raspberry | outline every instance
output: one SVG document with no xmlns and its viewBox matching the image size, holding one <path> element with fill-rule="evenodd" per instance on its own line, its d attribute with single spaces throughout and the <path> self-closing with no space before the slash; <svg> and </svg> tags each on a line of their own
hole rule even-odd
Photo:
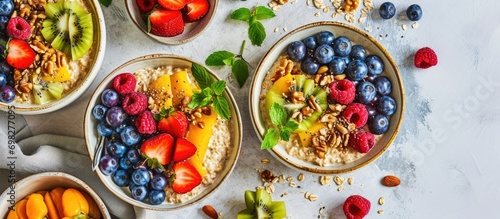
<svg viewBox="0 0 500 219">
<path fill-rule="evenodd" d="M 332 99 L 341 104 L 347 104 L 351 103 L 354 99 L 356 90 L 355 86 L 353 82 L 347 79 L 344 79 L 339 81 L 335 81 L 330 84 L 330 91 L 331 91 L 330 95 Z"/>
<path fill-rule="evenodd" d="M 345 216 L 349 219 L 361 219 L 366 216 L 369 212 L 371 204 L 370 201 L 363 197 L 359 195 L 353 195 L 349 197 L 348 197 L 344 203 L 343 205 L 343 209 Z"/>
<path fill-rule="evenodd" d="M 6 29 L 7 33 L 10 37 L 23 40 L 27 40 L 30 37 L 31 33 L 31 28 L 29 24 L 26 20 L 21 17 L 14 17 L 9 20 L 9 21 Z"/>
<path fill-rule="evenodd" d="M 368 112 L 366 108 L 363 104 L 357 103 L 351 103 L 353 104 L 349 104 L 343 112 L 343 116 L 345 120 L 349 122 L 354 124 L 356 128 L 360 128 L 366 125 L 368 118 Z"/>
<path fill-rule="evenodd" d="M 350 135 L 349 142 L 348 142 L 351 147 L 358 152 L 363 153 L 368 153 L 369 151 L 373 146 L 375 142 L 373 133 L 368 132 L 363 130 Z"/>
<path fill-rule="evenodd" d="M 147 106 L 147 98 L 145 94 L 138 92 L 134 91 L 126 95 L 122 103 L 122 106 L 125 112 L 130 115 L 137 115 L 146 110 Z"/>
<path fill-rule="evenodd" d="M 415 54 L 414 61 L 414 65 L 418 68 L 426 69 L 431 67 L 437 65 L 438 61 L 437 55 L 436 54 L 432 49 L 428 47 L 426 47 L 419 49 Z"/>
<path fill-rule="evenodd" d="M 156 133 L 156 122 L 154 119 L 153 115 L 150 110 L 145 110 L 136 118 L 135 125 L 139 133 L 144 134 L 153 134 L 155 131 Z"/>
<path fill-rule="evenodd" d="M 126 94 L 130 93 L 134 91 L 136 86 L 136 79 L 134 75 L 130 73 L 123 73 L 121 74 L 116 76 L 113 81 L 113 85 L 115 89 L 118 93 L 123 95 Z"/>
</svg>

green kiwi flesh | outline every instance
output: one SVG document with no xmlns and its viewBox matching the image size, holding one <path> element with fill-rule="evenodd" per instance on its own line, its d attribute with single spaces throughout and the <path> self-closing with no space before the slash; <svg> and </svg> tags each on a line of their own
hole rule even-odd
<svg viewBox="0 0 500 219">
<path fill-rule="evenodd" d="M 236 219 L 281 219 L 286 218 L 286 207 L 283 201 L 273 201 L 269 193 L 263 189 L 259 189 L 255 192 L 251 191 L 245 191 L 245 203 L 248 208 L 239 212 Z"/>
</svg>

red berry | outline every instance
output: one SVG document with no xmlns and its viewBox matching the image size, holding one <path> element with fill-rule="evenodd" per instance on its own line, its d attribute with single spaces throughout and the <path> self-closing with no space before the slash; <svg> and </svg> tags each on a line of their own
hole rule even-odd
<svg viewBox="0 0 500 219">
<path fill-rule="evenodd" d="M 146 13 L 152 10 L 156 4 L 157 3 L 156 0 L 136 0 L 136 3 L 141 13 Z"/>
<path fill-rule="evenodd" d="M 431 67 L 437 65 L 438 61 L 437 55 L 436 54 L 432 49 L 428 47 L 425 47 L 420 49 L 415 53 L 414 60 L 414 65 L 418 68 L 426 69 Z"/>
<path fill-rule="evenodd" d="M 182 161 L 187 159 L 195 154 L 197 149 L 195 145 L 189 141 L 183 138 L 177 138 L 175 142 L 175 146 L 173 158 L 172 158 L 174 162 Z"/>
<path fill-rule="evenodd" d="M 184 32 L 184 22 L 182 16 L 181 10 L 171 10 L 165 9 L 160 7 L 153 10 L 149 17 L 151 28 L 151 33 L 158 36 L 164 36 L 169 37 L 176 36 Z"/>
<path fill-rule="evenodd" d="M 130 73 L 123 73 L 121 74 L 116 76 L 113 81 L 113 86 L 116 91 L 120 94 L 124 95 L 133 92 L 135 89 L 137 80 L 136 79 L 134 75 Z"/>
<path fill-rule="evenodd" d="M 35 57 L 36 55 L 32 48 L 30 46 L 26 41 L 18 39 L 10 39 L 12 40 L 8 41 L 7 48 L 7 54 L 5 59 L 8 64 L 13 68 L 22 70 L 27 68 L 35 61 Z"/>
<path fill-rule="evenodd" d="M 193 166 L 186 161 L 182 161 L 180 162 L 175 163 L 172 167 L 173 170 L 175 175 L 175 179 L 171 185 L 172 189 L 177 193 L 182 194 L 186 193 L 192 190 L 202 182 L 202 178 L 201 176 Z"/>
<path fill-rule="evenodd" d="M 361 219 L 365 217 L 369 212 L 371 205 L 370 201 L 363 197 L 359 195 L 353 195 L 349 197 L 348 197 L 344 203 L 343 205 L 343 209 L 345 216 L 349 219 Z"/>
<path fill-rule="evenodd" d="M 161 133 L 163 134 L 156 135 L 145 140 L 141 145 L 140 149 L 141 153 L 152 159 L 156 159 L 160 164 L 165 165 L 171 161 L 174 149 L 174 138 L 170 135 L 166 133 Z"/>
<path fill-rule="evenodd" d="M 193 1 L 189 3 L 185 6 L 183 10 L 184 14 L 184 21 L 187 23 L 193 22 L 199 20 L 206 15 L 210 7 L 209 1 L 205 0 L 193 0 Z"/>
<path fill-rule="evenodd" d="M 333 100 L 341 104 L 348 104 L 352 102 L 354 100 L 355 96 L 356 89 L 353 82 L 347 79 L 344 79 L 339 81 L 335 81 L 330 84 L 330 95 Z"/>
<path fill-rule="evenodd" d="M 175 137 L 176 138 L 181 138 L 185 136 L 187 132 L 189 126 L 189 122 L 186 115 L 182 112 L 178 111 L 173 111 L 175 112 L 169 113 L 168 117 L 164 118 L 161 119 L 158 123 L 157 127 L 158 131 L 164 133 L 162 132 L 168 133 Z"/>
<path fill-rule="evenodd" d="M 348 142 L 351 147 L 358 152 L 363 153 L 368 153 L 373 146 L 375 142 L 373 134 L 362 129 L 360 130 L 363 130 L 358 132 L 352 133 L 350 135 L 349 142 Z"/>
<path fill-rule="evenodd" d="M 126 95 L 122 103 L 122 106 L 125 112 L 130 115 L 137 115 L 146 110 L 147 106 L 147 98 L 145 94 L 138 92 L 134 91 Z"/>
<path fill-rule="evenodd" d="M 368 112 L 366 108 L 363 104 L 357 103 L 350 103 L 343 112 L 342 115 L 346 121 L 352 123 L 358 128 L 365 126 L 368 120 Z"/>
<path fill-rule="evenodd" d="M 164 8 L 170 10 L 179 10 L 183 8 L 188 2 L 188 0 L 158 0 L 158 4 L 162 6 Z"/>
<path fill-rule="evenodd" d="M 136 118 L 135 125 L 139 133 L 144 134 L 153 134 L 155 131 L 156 133 L 156 122 L 154 119 L 153 115 L 150 110 L 145 110 Z"/>
<path fill-rule="evenodd" d="M 21 17 L 14 17 L 9 20 L 9 21 L 6 28 L 7 34 L 11 37 L 16 39 L 27 40 L 31 35 L 31 28 L 29 24 L 26 20 Z"/>
</svg>

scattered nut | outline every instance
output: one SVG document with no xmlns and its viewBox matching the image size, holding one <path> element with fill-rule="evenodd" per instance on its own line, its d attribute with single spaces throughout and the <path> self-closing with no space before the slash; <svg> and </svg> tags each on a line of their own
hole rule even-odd
<svg viewBox="0 0 500 219">
<path fill-rule="evenodd" d="M 216 210 L 211 206 L 210 205 L 206 205 L 202 207 L 202 211 L 209 217 L 212 219 L 216 219 L 218 218 L 218 214 Z"/>
<path fill-rule="evenodd" d="M 378 210 L 377 213 L 380 214 L 384 213 L 384 210 Z"/>
<path fill-rule="evenodd" d="M 393 187 L 398 186 L 400 183 L 400 179 L 398 177 L 390 175 L 387 175 L 389 176 L 385 176 L 382 180 L 381 182 L 384 186 Z"/>
<path fill-rule="evenodd" d="M 352 185 L 353 181 L 353 178 L 351 177 L 349 177 L 347 181 L 349 185 Z"/>
<path fill-rule="evenodd" d="M 385 199 L 382 197 L 380 197 L 378 201 L 379 205 L 383 205 L 385 203 Z"/>
<path fill-rule="evenodd" d="M 300 182 L 304 180 L 304 174 L 302 173 L 301 172 L 298 176 L 298 181 L 300 181 Z"/>
</svg>

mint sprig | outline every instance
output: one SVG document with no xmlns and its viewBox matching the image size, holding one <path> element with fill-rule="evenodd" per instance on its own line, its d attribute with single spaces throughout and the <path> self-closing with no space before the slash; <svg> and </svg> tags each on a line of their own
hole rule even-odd
<svg viewBox="0 0 500 219">
<path fill-rule="evenodd" d="M 106 7 L 107 7 L 111 4 L 111 0 L 98 0 L 100 4 L 101 4 Z"/>
<path fill-rule="evenodd" d="M 244 40 L 241 45 L 239 54 L 235 54 L 231 52 L 223 50 L 221 51 L 217 51 L 209 55 L 205 61 L 205 64 L 209 66 L 230 66 L 232 74 L 238 83 L 239 87 L 242 88 L 246 81 L 249 76 L 249 70 L 247 62 L 243 59 L 243 53 L 245 46 L 246 41 Z"/>
<path fill-rule="evenodd" d="M 274 103 L 269 110 L 269 114 L 271 122 L 275 127 L 272 127 L 267 130 L 261 145 L 261 149 L 270 149 L 276 145 L 280 139 L 285 141 L 289 141 L 290 136 L 292 132 L 298 128 L 299 124 L 292 120 L 288 120 L 286 111 L 283 106 L 277 103 Z"/>
<path fill-rule="evenodd" d="M 252 11 L 247 8 L 240 8 L 234 11 L 231 15 L 231 19 L 245 21 L 247 21 L 249 25 L 248 32 L 249 39 L 251 40 L 252 45 L 261 46 L 263 42 L 266 37 L 266 32 L 264 27 L 260 21 L 261 20 L 269 19 L 275 17 L 275 13 L 270 9 L 264 6 L 258 6 Z"/>
</svg>

